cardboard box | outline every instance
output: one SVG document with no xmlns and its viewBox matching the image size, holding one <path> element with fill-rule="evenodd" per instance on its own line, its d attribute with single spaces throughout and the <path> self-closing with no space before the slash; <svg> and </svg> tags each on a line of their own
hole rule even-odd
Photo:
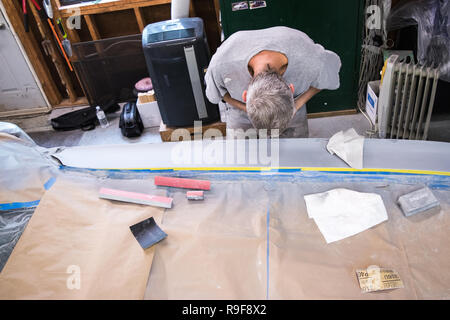
<svg viewBox="0 0 450 320">
<path fill-rule="evenodd" d="M 159 127 L 161 122 L 161 117 L 158 105 L 156 100 L 155 100 L 153 91 L 143 94 L 139 93 L 138 99 L 136 104 L 144 126 L 145 128 L 154 127 Z"/>
<path fill-rule="evenodd" d="M 378 99 L 380 87 L 380 80 L 376 80 L 378 81 L 372 81 L 368 83 L 367 91 L 366 106 L 366 112 L 370 119 L 373 125 L 376 125 L 377 117 L 377 113 Z"/>
</svg>

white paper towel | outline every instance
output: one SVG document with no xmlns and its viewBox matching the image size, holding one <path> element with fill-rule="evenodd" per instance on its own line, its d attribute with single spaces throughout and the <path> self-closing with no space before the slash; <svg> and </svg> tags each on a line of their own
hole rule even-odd
<svg viewBox="0 0 450 320">
<path fill-rule="evenodd" d="M 329 140 L 327 145 L 327 149 L 331 154 L 335 154 L 347 163 L 350 167 L 359 169 L 363 169 L 363 153 L 364 137 L 357 134 L 357 132 L 352 128 L 345 131 L 341 131 L 332 136 Z"/>
<path fill-rule="evenodd" d="M 351 190 L 341 188 L 331 190 L 327 192 L 308 195 L 304 196 L 307 208 L 308 216 L 314 219 L 325 239 L 329 243 L 343 239 L 361 232 L 378 224 L 388 219 L 387 213 L 382 199 L 380 195 L 371 193 L 363 193 Z"/>
</svg>

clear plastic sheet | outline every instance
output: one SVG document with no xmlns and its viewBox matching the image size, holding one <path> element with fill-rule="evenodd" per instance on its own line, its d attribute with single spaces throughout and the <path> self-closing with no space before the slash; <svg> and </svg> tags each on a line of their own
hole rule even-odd
<svg viewBox="0 0 450 320">
<path fill-rule="evenodd" d="M 0 273 L 14 248 L 21 235 L 33 213 L 36 207 L 31 207 L 9 210 L 4 211 L 0 210 Z"/>
<path fill-rule="evenodd" d="M 5 122 L 0 122 L 0 273 L 3 268 L 27 224 L 46 189 L 51 185 L 52 179 L 58 175 L 58 166 L 46 155 L 42 151 L 24 131 L 14 124 Z"/>
<path fill-rule="evenodd" d="M 406 218 L 396 204 L 398 196 L 416 189 L 417 185 L 406 180 L 388 183 L 382 180 L 352 182 L 353 181 L 333 181 L 294 183 L 277 183 L 273 186 L 277 191 L 272 198 L 270 212 L 270 262 L 269 299 L 450 299 L 450 275 L 444 271 L 450 269 L 450 246 L 447 240 L 447 233 L 450 225 L 449 210 L 449 190 L 432 190 L 443 203 L 442 211 L 435 214 Z M 342 187 L 363 192 L 377 193 L 382 196 L 388 215 L 388 220 L 372 228 L 353 236 L 327 245 L 313 220 L 308 218 L 305 204 L 303 198 L 304 194 L 322 192 Z M 365 268 L 371 265 L 395 269 L 399 274 L 405 286 L 401 289 L 382 291 L 374 293 L 362 293 L 355 274 L 356 269 Z"/>
<path fill-rule="evenodd" d="M 444 272 L 450 267 L 450 246 L 446 240 L 450 221 L 450 182 L 448 178 L 399 176 L 333 175 L 311 173 L 280 176 L 264 176 L 240 174 L 200 176 L 214 181 L 203 202 L 188 202 L 181 190 L 172 192 L 175 206 L 165 212 L 161 226 L 169 235 L 166 241 L 157 247 L 144 299 L 449 299 L 450 275 Z M 358 191 L 381 194 L 388 213 L 389 220 L 356 235 L 328 245 L 313 220 L 308 218 L 303 195 L 321 192 L 341 187 Z M 406 288 L 366 294 L 361 292 L 355 271 L 372 265 L 396 269 Z M 428 184 L 442 204 L 441 212 L 406 218 L 396 203 L 399 196 Z"/>
<path fill-rule="evenodd" d="M 450 1 L 428 0 L 419 0 L 417 1 L 404 1 L 391 11 L 387 21 L 387 31 L 394 30 L 413 25 L 418 25 L 418 48 L 417 57 L 420 64 L 428 66 L 436 66 L 440 65 L 440 79 L 450 82 Z"/>
<path fill-rule="evenodd" d="M 5 133 L 16 137 L 24 141 L 26 141 L 34 145 L 35 143 L 28 134 L 25 133 L 21 128 L 16 125 L 12 123 L 6 122 L 1 122 L 0 120 L 0 131 L 1 133 Z"/>
<path fill-rule="evenodd" d="M 21 129 L 14 125 L 7 123 L 0 123 L 0 204 L 23 202 L 32 202 L 40 199 L 45 191 L 46 185 L 49 179 L 58 175 L 58 166 L 56 162 L 30 139 Z"/>
<path fill-rule="evenodd" d="M 166 211 L 160 226 L 169 236 L 158 245 L 146 292 L 145 299 L 266 299 L 267 259 L 267 233 L 266 222 L 268 206 L 267 190 L 263 181 L 249 181 L 243 176 L 241 181 L 222 181 L 214 180 L 212 190 L 205 192 L 205 201 L 190 201 L 186 199 L 186 190 L 170 189 L 169 196 L 174 197 L 174 207 Z"/>
<path fill-rule="evenodd" d="M 153 185 L 152 181 L 134 180 L 110 180 L 60 175 L 55 183 L 44 195 L 0 274 L 0 299 L 142 299 L 145 289 L 156 245 L 144 251 L 128 227 L 153 216 L 155 220 L 160 225 L 163 209 L 149 206 L 99 199 L 98 192 L 100 186 L 150 193 L 165 193 Z"/>
<path fill-rule="evenodd" d="M 0 274 L 0 297 L 7 299 L 17 298 L 64 299 L 294 299 L 450 299 L 450 245 L 447 238 L 450 225 L 450 176 L 430 175 L 366 173 L 340 173 L 297 171 L 259 173 L 243 172 L 228 173 L 187 171 L 167 172 L 58 168 L 47 155 L 27 142 L 3 132 L 0 136 L 0 154 L 1 168 L 0 203 L 41 200 L 27 225 L 25 211 L 2 211 L 15 217 L 1 215 L 2 243 L 8 242 L 10 247 L 20 238 Z M 303 195 L 322 192 L 336 188 L 342 188 L 380 194 L 387 209 L 389 220 L 349 238 L 328 245 L 313 220 L 308 218 Z M 371 265 L 396 269 L 404 284 L 404 288 L 372 293 L 361 293 L 355 271 Z M 98 199 L 97 192 L 100 186 L 115 188 L 137 192 L 160 193 L 174 198 L 172 210 Z M 418 189 L 427 185 L 442 205 L 439 212 L 405 217 L 396 203 L 399 196 Z M 210 180 L 212 184 L 203 201 L 190 202 L 186 198 L 186 190 L 153 186 L 154 175 L 178 176 Z M 169 236 L 149 250 L 142 250 L 130 231 L 128 226 L 154 215 L 158 224 Z M 81 267 L 82 277 L 81 291 L 67 290 L 67 267 L 73 264 Z M 45 185 L 50 177 L 57 177 L 56 182 L 48 191 Z"/>
</svg>

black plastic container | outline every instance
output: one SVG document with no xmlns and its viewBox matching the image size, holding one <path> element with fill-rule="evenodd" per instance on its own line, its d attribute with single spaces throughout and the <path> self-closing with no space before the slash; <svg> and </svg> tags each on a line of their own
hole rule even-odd
<svg viewBox="0 0 450 320">
<path fill-rule="evenodd" d="M 142 34 L 142 44 L 146 60 L 162 119 L 165 125 L 175 127 L 192 126 L 197 119 L 207 123 L 218 121 L 220 117 L 218 106 L 209 102 L 205 93 L 206 88 L 204 78 L 210 59 L 210 54 L 202 19 L 198 18 L 184 18 L 180 19 L 159 22 L 147 25 Z"/>
<path fill-rule="evenodd" d="M 137 82 L 142 79 L 149 76 L 142 47 L 142 37 L 140 33 L 136 35 L 126 36 L 72 44 L 73 52 L 73 65 L 82 85 L 91 106 L 102 105 L 106 101 L 113 100 L 117 102 L 125 102 L 137 100 L 133 91 L 134 87 Z"/>
</svg>

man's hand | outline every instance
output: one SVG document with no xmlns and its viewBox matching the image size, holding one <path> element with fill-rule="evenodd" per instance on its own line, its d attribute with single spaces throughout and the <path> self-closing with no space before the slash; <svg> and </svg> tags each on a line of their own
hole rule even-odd
<svg viewBox="0 0 450 320">
<path fill-rule="evenodd" d="M 295 101 L 295 110 L 294 114 L 304 105 L 315 95 L 322 90 L 312 87 L 311 86 L 308 90 L 298 97 Z"/>
<path fill-rule="evenodd" d="M 242 102 L 231 97 L 229 93 L 227 92 L 223 98 L 223 100 L 234 107 L 235 107 L 245 112 L 246 112 L 246 104 L 245 104 Z"/>
</svg>

